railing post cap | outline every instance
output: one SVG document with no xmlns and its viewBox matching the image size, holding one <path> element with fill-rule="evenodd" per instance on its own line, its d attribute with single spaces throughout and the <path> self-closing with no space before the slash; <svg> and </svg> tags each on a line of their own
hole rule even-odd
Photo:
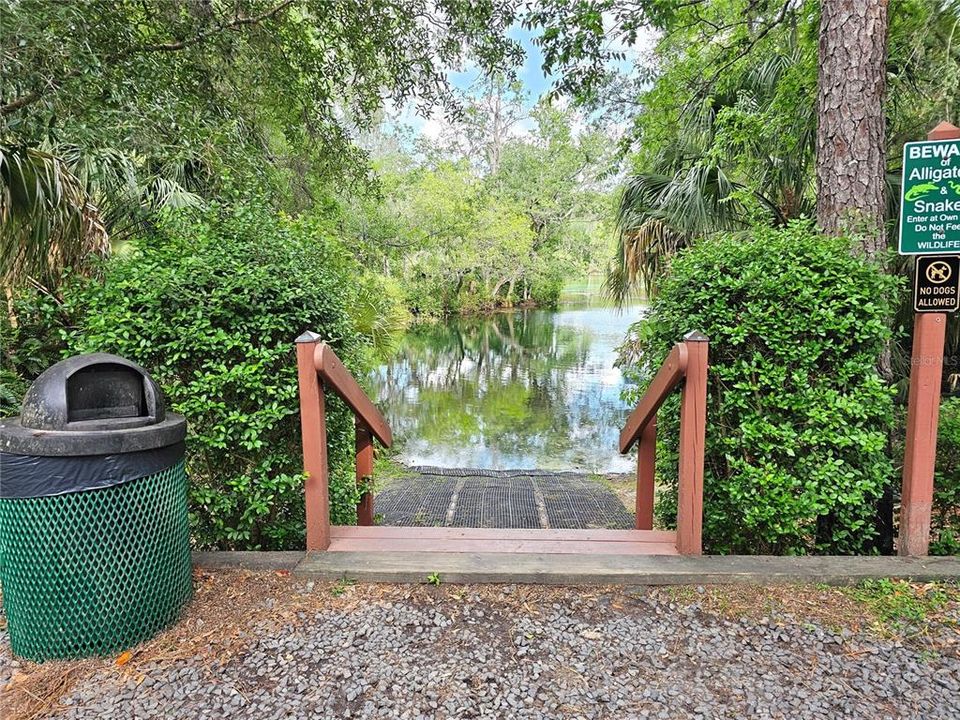
<svg viewBox="0 0 960 720">
<path fill-rule="evenodd" d="M 321 336 L 311 331 L 306 331 L 302 334 L 296 338 L 295 343 L 299 344 L 304 343 L 314 343 L 320 340 Z"/>
<path fill-rule="evenodd" d="M 708 342 L 709 338 L 704 334 L 698 331 L 692 331 L 683 336 L 683 340 L 686 342 Z"/>
<path fill-rule="evenodd" d="M 928 133 L 928 140 L 939 140 L 956 139 L 960 138 L 960 128 L 946 121 L 942 121 Z"/>
</svg>

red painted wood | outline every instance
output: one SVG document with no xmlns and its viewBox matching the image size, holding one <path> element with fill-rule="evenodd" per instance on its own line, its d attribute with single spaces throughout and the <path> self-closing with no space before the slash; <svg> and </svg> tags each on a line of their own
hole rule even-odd
<svg viewBox="0 0 960 720">
<path fill-rule="evenodd" d="M 960 138 L 960 128 L 959 128 L 945 121 L 939 123 L 933 130 L 928 133 L 927 140 L 939 140 L 956 139 Z"/>
<path fill-rule="evenodd" d="M 321 375 L 330 389 L 334 390 L 352 410 L 354 414 L 385 447 L 390 447 L 392 443 L 392 432 L 386 420 L 333 351 L 326 343 L 320 343 L 317 347 L 315 353 L 316 369 Z"/>
<path fill-rule="evenodd" d="M 404 538 L 367 538 L 334 538 L 329 547 L 329 552 L 372 552 L 479 553 L 585 554 L 628 555 L 677 555 L 677 549 L 674 543 L 611 543 L 588 541 L 516 540 L 502 539 L 475 539 L 471 538 L 447 539 L 440 544 L 433 538 L 408 537 Z"/>
<path fill-rule="evenodd" d="M 946 315 L 939 313 L 917 313 L 915 318 L 908 404 L 907 429 L 903 473 L 898 550 L 900 556 L 923 556 L 928 555 L 931 511 L 936 454 L 937 432 L 946 323 Z"/>
<path fill-rule="evenodd" d="M 315 364 L 316 339 L 312 339 L 305 335 L 297 343 L 298 380 L 299 385 L 301 428 L 304 462 L 304 469 L 307 475 L 305 483 L 306 541 L 308 551 L 326 550 L 330 543 L 327 449 L 325 422 L 324 393 L 319 380 Z"/>
<path fill-rule="evenodd" d="M 369 486 L 373 473 L 373 442 L 370 432 L 358 418 L 355 424 L 356 468 L 356 481 L 359 487 Z M 362 493 L 357 506 L 357 521 L 360 526 L 372 526 L 374 522 L 374 500 L 372 492 L 368 491 Z"/>
<path fill-rule="evenodd" d="M 620 436 L 619 447 L 621 453 L 625 454 L 639 437 L 647 423 L 654 419 L 657 411 L 671 391 L 682 381 L 688 362 L 686 343 L 678 343 L 672 350 L 655 376 L 637 407 L 628 418 Z"/>
<path fill-rule="evenodd" d="M 702 550 L 703 481 L 704 477 L 704 454 L 706 418 L 708 343 L 703 335 L 691 334 L 684 341 L 688 354 L 686 377 L 681 396 L 678 484 L 677 547 L 681 555 L 700 555 Z"/>
<path fill-rule="evenodd" d="M 676 533 L 672 531 L 609 530 L 605 529 L 508 529 L 486 528 L 420 527 L 377 526 L 369 527 L 353 526 L 331 526 L 331 538 L 348 539 L 362 538 L 389 539 L 399 539 L 414 538 L 434 542 L 434 549 L 442 549 L 442 543 L 449 540 L 471 539 L 476 540 L 543 540 L 563 542 L 597 542 L 609 544 L 675 543 Z"/>
<path fill-rule="evenodd" d="M 908 406 L 907 427 L 903 468 L 898 553 L 902 556 L 927 556 L 929 548 L 929 536 L 937 440 L 937 434 L 946 325 L 946 315 L 939 313 L 915 313 Z M 942 121 L 927 136 L 928 140 L 960 139 L 960 128 Z"/>
<path fill-rule="evenodd" d="M 655 416 L 646 425 L 640 435 L 640 439 L 637 458 L 637 482 L 635 508 L 636 514 L 636 529 L 641 530 L 652 530 L 654 515 L 654 498 L 656 447 L 656 420 Z"/>
</svg>

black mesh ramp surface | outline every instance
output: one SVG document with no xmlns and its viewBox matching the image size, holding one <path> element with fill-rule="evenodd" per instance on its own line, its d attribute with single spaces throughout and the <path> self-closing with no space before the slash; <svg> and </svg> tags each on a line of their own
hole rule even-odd
<svg viewBox="0 0 960 720">
<path fill-rule="evenodd" d="M 460 478 L 431 475 L 425 475 L 396 480 L 374 496 L 374 513 L 381 518 L 378 524 L 396 526 L 444 526 L 446 522 L 447 512 Z"/>
<path fill-rule="evenodd" d="M 476 477 L 466 478 L 459 495 L 452 523 L 453 527 L 507 528 L 541 528 L 542 526 L 537 506 L 534 484 L 531 478 L 526 476 L 513 477 Z"/>
<path fill-rule="evenodd" d="M 566 529 L 630 529 L 634 527 L 634 516 L 629 513 L 616 495 L 600 481 L 571 474 L 558 474 L 552 477 L 538 477 L 536 480 L 542 494 L 547 517 L 551 528 Z"/>
<path fill-rule="evenodd" d="M 485 528 L 629 529 L 634 527 L 634 519 L 613 491 L 602 482 L 591 477 L 575 473 L 530 470 L 502 471 L 453 468 L 413 468 L 410 476 L 394 481 L 375 496 L 375 509 L 381 525 L 474 527 Z"/>
</svg>

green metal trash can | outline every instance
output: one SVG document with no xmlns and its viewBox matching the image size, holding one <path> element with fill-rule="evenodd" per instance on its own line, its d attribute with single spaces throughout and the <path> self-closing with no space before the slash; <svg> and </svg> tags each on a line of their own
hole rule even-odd
<svg viewBox="0 0 960 720">
<path fill-rule="evenodd" d="M 36 661 L 106 655 L 144 641 L 174 621 L 193 593 L 187 509 L 187 480 L 184 468 L 185 418 L 165 411 L 161 391 L 143 368 L 122 358 L 106 354 L 91 354 L 60 361 L 38 377 L 25 396 L 21 416 L 0 421 L 0 578 L 11 646 L 15 655 Z"/>
</svg>

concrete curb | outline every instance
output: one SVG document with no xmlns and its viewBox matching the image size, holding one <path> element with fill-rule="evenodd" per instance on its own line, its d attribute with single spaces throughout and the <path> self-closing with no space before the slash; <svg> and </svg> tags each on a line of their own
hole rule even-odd
<svg viewBox="0 0 960 720">
<path fill-rule="evenodd" d="M 367 582 L 424 583 L 435 572 L 444 583 L 505 583 L 571 585 L 620 584 L 627 585 L 745 584 L 822 583 L 836 585 L 853 584 L 867 579 L 894 578 L 921 582 L 938 581 L 960 582 L 960 557 L 928 557 L 922 558 L 813 556 L 809 557 L 727 556 L 688 557 L 633 555 L 607 555 L 410 552 L 332 552 L 307 554 L 297 551 L 283 552 L 207 552 L 194 554 L 194 564 L 203 569 L 237 568 L 257 571 L 286 570 L 303 577 L 334 580 L 344 578 Z"/>
<path fill-rule="evenodd" d="M 202 569 L 240 569 L 269 571 L 274 570 L 294 570 L 300 562 L 304 559 L 305 553 L 301 551 L 211 551 L 209 552 L 193 552 L 192 557 L 195 566 Z"/>
</svg>

